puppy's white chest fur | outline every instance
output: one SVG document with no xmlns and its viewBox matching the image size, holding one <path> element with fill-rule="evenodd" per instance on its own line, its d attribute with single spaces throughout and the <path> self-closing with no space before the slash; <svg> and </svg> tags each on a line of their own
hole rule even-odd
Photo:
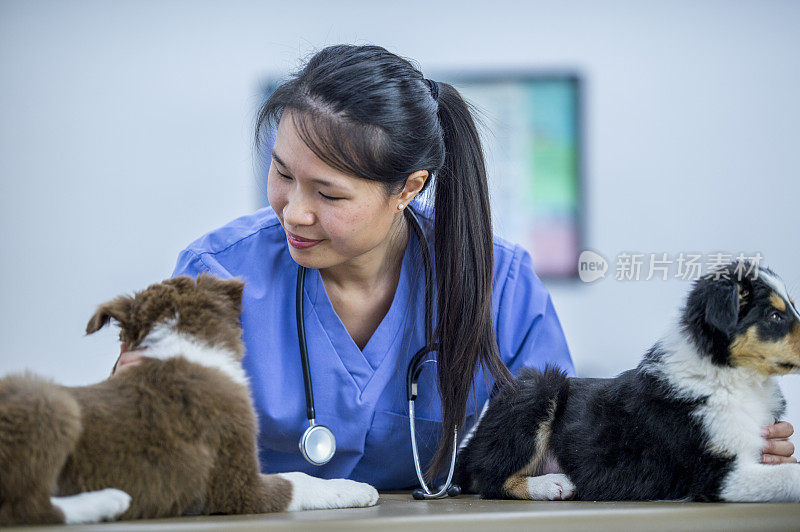
<svg viewBox="0 0 800 532">
<path fill-rule="evenodd" d="M 758 464 L 764 444 L 761 432 L 764 427 L 774 422 L 773 416 L 782 401 L 780 389 L 773 379 L 764 377 L 752 372 L 715 365 L 706 357 L 699 357 L 687 339 L 678 334 L 670 334 L 661 342 L 666 353 L 655 367 L 649 368 L 667 379 L 680 398 L 705 400 L 703 404 L 695 410 L 694 415 L 701 422 L 708 438 L 708 446 L 713 452 Z"/>
<path fill-rule="evenodd" d="M 779 391 L 776 384 L 770 380 L 762 383 L 751 382 L 732 387 L 720 387 L 708 396 L 705 406 L 699 408 L 695 415 L 701 419 L 709 437 L 709 446 L 716 451 L 735 456 L 740 459 L 756 462 L 760 461 L 761 452 L 764 444 L 761 434 L 762 428 L 773 423 L 772 412 L 777 408 Z"/>
<path fill-rule="evenodd" d="M 218 369 L 238 383 L 247 386 L 248 380 L 244 370 L 232 351 L 220 346 L 210 346 L 190 336 L 177 331 L 174 319 L 167 322 L 156 324 L 139 347 L 146 348 L 148 357 L 164 360 L 180 356 L 190 361 L 204 366 Z"/>
</svg>

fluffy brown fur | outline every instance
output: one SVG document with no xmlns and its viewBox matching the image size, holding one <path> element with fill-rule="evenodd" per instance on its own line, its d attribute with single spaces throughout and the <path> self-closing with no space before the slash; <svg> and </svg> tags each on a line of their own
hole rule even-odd
<svg viewBox="0 0 800 532">
<path fill-rule="evenodd" d="M 121 490 L 132 496 L 129 508 L 119 517 L 124 519 L 178 516 L 186 513 L 217 514 L 259 513 L 286 510 L 292 500 L 294 482 L 279 475 L 261 475 L 256 450 L 257 423 L 247 386 L 219 369 L 178 355 L 147 360 L 92 386 L 66 388 L 29 374 L 0 378 L 0 525 L 65 522 L 64 513 L 50 501 L 51 496 L 66 496 L 108 488 Z M 97 331 L 113 318 L 120 324 L 120 339 L 132 349 L 142 346 L 156 326 L 167 324 L 172 331 L 239 362 L 244 353 L 239 318 L 243 284 L 237 280 L 221 280 L 203 274 L 196 281 L 184 276 L 151 286 L 133 297 L 120 297 L 99 307 L 87 326 L 87 334 Z"/>
</svg>

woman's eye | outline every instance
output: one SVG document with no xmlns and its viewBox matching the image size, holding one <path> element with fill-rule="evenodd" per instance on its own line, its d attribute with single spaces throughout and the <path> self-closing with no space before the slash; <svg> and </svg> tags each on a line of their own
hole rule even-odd
<svg viewBox="0 0 800 532">
<path fill-rule="evenodd" d="M 320 192 L 320 195 L 324 198 L 331 201 L 335 201 L 343 199 L 344 198 L 338 197 L 332 197 L 324 194 Z"/>
<path fill-rule="evenodd" d="M 276 173 L 278 173 L 278 175 L 285 179 L 290 179 L 292 178 L 287 175 L 282 173 L 276 169 Z"/>
</svg>

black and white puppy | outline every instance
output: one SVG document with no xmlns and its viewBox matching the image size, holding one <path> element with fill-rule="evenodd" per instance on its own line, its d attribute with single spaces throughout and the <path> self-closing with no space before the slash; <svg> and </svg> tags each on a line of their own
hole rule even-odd
<svg viewBox="0 0 800 532">
<path fill-rule="evenodd" d="M 646 353 L 638 367 L 611 379 L 569 379 L 558 369 L 524 370 L 512 388 L 502 390 L 491 401 L 479 424 L 463 445 L 457 458 L 456 480 L 465 490 L 480 493 L 483 497 L 552 500 L 573 498 L 584 500 L 791 501 L 800 503 L 800 464 L 762 465 L 760 459 L 763 446 L 762 428 L 775 422 L 784 413 L 785 402 L 774 376 L 800 372 L 800 316 L 781 279 L 770 270 L 747 263 L 733 263 L 695 282 L 676 325 Z"/>
</svg>

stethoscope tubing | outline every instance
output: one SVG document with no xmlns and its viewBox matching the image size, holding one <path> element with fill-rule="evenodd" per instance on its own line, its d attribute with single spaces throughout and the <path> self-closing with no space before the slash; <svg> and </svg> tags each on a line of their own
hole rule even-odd
<svg viewBox="0 0 800 532">
<path fill-rule="evenodd" d="M 310 426 L 304 431 L 299 443 L 299 448 L 302 455 L 312 465 L 320 466 L 329 462 L 335 453 L 336 445 L 335 435 L 327 426 L 316 423 L 314 402 L 304 323 L 304 311 L 303 307 L 305 268 L 299 265 L 297 277 L 296 294 L 296 315 L 298 334 L 298 340 L 300 351 L 306 401 L 307 418 Z M 315 442 L 320 443 L 320 435 L 323 442 L 327 442 L 327 446 L 323 444 L 314 446 Z"/>
<path fill-rule="evenodd" d="M 299 349 L 300 349 L 302 369 L 306 400 L 307 419 L 310 421 L 315 419 L 315 413 L 313 391 L 309 364 L 304 323 L 303 295 L 306 268 L 299 266 L 298 270 L 296 290 L 296 315 Z"/>
<path fill-rule="evenodd" d="M 416 440 L 415 431 L 415 423 L 414 400 L 409 401 L 409 420 L 410 432 L 415 470 L 423 492 L 415 489 L 413 495 L 415 499 L 436 499 L 443 498 L 450 495 L 453 487 L 451 484 L 454 473 L 458 439 L 458 427 L 454 427 L 454 440 L 450 466 L 447 478 L 441 489 L 437 493 L 432 493 L 424 480 L 424 476 L 421 469 Z"/>
</svg>

